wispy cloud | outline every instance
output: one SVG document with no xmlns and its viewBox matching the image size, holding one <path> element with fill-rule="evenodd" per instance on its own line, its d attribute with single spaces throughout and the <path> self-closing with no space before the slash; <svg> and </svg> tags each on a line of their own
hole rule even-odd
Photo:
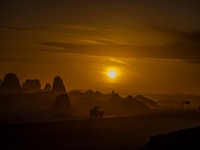
<svg viewBox="0 0 200 150">
<path fill-rule="evenodd" d="M 123 64 L 130 66 L 130 64 L 120 60 L 119 59 L 109 58 L 110 60 L 118 63 Z"/>
<path fill-rule="evenodd" d="M 66 25 L 65 27 L 69 29 L 78 30 L 85 30 L 89 31 L 100 30 L 99 28 L 89 27 L 90 26 L 76 25 Z"/>
<path fill-rule="evenodd" d="M 66 28 L 73 30 L 79 30 L 94 31 L 98 31 L 113 32 L 126 32 L 128 31 L 122 30 L 111 29 L 105 28 L 101 28 L 88 26 L 82 25 L 65 25 Z"/>
<path fill-rule="evenodd" d="M 0 28 L 9 30 L 20 31 L 26 31 L 26 29 L 25 28 L 21 28 L 8 26 L 1 26 Z"/>
<path fill-rule="evenodd" d="M 81 44 L 72 44 L 68 43 L 52 42 L 37 42 L 37 44 L 53 47 L 58 48 L 63 50 L 58 52 L 61 52 L 79 54 L 93 55 L 96 56 L 104 56 L 108 57 L 112 61 L 119 63 L 123 64 L 122 63 L 127 65 L 127 63 L 115 58 L 146 58 L 167 59 L 177 59 L 190 63 L 199 63 L 200 57 L 200 46 L 196 44 L 197 45 L 193 45 L 182 43 L 182 42 L 169 45 L 165 46 L 149 46 L 127 45 L 123 45 L 115 44 L 107 45 L 95 44 L 91 45 Z"/>
</svg>

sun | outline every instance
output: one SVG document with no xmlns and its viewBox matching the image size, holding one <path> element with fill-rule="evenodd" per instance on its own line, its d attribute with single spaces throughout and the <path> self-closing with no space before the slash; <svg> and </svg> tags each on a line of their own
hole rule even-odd
<svg viewBox="0 0 200 150">
<path fill-rule="evenodd" d="M 110 78 L 115 78 L 117 74 L 115 71 L 111 70 L 109 70 L 108 73 L 107 73 Z"/>
</svg>

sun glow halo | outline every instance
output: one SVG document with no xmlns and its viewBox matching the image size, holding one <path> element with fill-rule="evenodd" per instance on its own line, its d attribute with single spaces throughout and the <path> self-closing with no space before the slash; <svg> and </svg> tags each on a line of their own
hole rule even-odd
<svg viewBox="0 0 200 150">
<path fill-rule="evenodd" d="M 115 71 L 111 70 L 109 71 L 108 72 L 108 76 L 111 78 L 115 78 L 117 74 L 116 73 Z"/>
</svg>

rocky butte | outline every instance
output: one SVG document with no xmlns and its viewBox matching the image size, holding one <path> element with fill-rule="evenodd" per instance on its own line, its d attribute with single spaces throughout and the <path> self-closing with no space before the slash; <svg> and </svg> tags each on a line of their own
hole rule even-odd
<svg viewBox="0 0 200 150">
<path fill-rule="evenodd" d="M 52 88 L 52 92 L 57 93 L 61 93 L 59 94 L 66 93 L 66 89 L 61 78 L 58 76 L 57 75 L 54 79 Z"/>
<path fill-rule="evenodd" d="M 53 108 L 49 111 L 51 111 L 52 114 L 53 112 L 53 116 L 58 117 L 70 117 L 80 115 L 80 113 L 78 111 L 71 107 L 71 103 L 68 95 L 66 94 L 59 94 L 61 95 L 57 96 L 56 100 L 55 100 Z"/>
<path fill-rule="evenodd" d="M 6 75 L 3 80 L 0 88 L 0 93 L 21 93 L 22 91 L 22 89 L 18 78 L 15 74 L 11 73 L 10 73 L 6 74 Z"/>
<path fill-rule="evenodd" d="M 44 88 L 43 91 L 52 91 L 51 84 L 49 83 L 47 83 Z"/>
<path fill-rule="evenodd" d="M 30 93 L 39 92 L 41 89 L 41 85 L 39 80 L 37 79 L 27 79 L 22 85 L 23 92 L 27 93 L 25 92 Z"/>
</svg>

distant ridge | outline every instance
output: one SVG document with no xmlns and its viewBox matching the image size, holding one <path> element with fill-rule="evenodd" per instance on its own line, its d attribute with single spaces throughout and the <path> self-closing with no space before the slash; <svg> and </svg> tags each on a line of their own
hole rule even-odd
<svg viewBox="0 0 200 150">
<path fill-rule="evenodd" d="M 153 109 L 158 107 L 157 103 L 156 102 L 141 95 L 138 95 L 133 98 L 138 99 L 136 100 L 140 101 L 144 102 L 147 106 Z"/>
</svg>

